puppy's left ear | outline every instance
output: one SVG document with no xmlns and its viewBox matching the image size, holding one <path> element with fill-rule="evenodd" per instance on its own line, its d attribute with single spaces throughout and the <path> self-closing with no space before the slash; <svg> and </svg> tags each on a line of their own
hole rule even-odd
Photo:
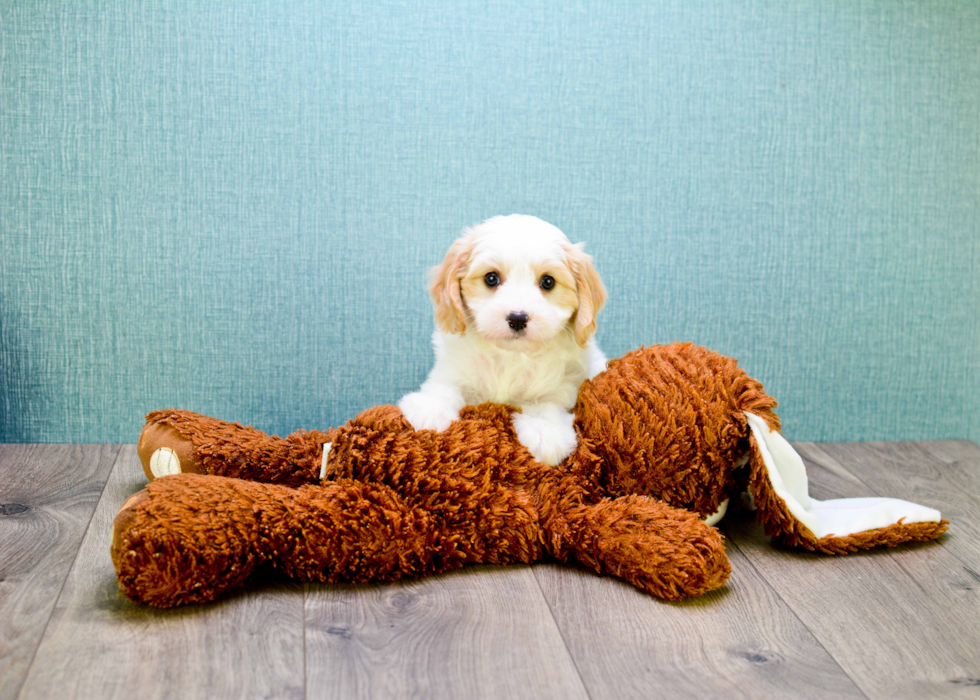
<svg viewBox="0 0 980 700">
<path fill-rule="evenodd" d="M 574 330 L 576 342 L 583 348 L 595 332 L 597 324 L 596 317 L 599 311 L 606 301 L 607 294 L 601 279 L 592 262 L 592 257 L 584 252 L 584 243 L 566 246 L 566 259 L 576 283 L 578 298 L 578 307 L 574 319 Z"/>
</svg>

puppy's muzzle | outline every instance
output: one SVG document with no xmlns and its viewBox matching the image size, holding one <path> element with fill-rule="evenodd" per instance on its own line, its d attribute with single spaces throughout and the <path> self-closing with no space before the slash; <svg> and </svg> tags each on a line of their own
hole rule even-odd
<svg viewBox="0 0 980 700">
<path fill-rule="evenodd" d="M 508 326 L 515 332 L 520 333 L 524 331 L 529 321 L 529 315 L 525 312 L 511 312 L 507 317 Z"/>
</svg>

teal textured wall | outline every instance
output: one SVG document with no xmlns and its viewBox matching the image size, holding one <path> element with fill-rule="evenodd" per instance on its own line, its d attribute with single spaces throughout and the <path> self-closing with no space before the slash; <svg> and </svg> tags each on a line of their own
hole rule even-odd
<svg viewBox="0 0 980 700">
<path fill-rule="evenodd" d="M 416 387 L 429 369 L 431 316 L 423 276 L 463 226 L 500 213 L 535 213 L 589 244 L 611 294 L 597 338 L 611 357 L 643 344 L 689 339 L 734 356 L 779 399 L 788 437 L 814 440 L 980 438 L 980 3 L 817 0 L 810 2 L 385 2 L 381 3 L 287 2 L 48 3 L 0 2 L 0 441 L 134 441 L 148 409 L 178 406 L 278 432 L 332 425 Z"/>
</svg>

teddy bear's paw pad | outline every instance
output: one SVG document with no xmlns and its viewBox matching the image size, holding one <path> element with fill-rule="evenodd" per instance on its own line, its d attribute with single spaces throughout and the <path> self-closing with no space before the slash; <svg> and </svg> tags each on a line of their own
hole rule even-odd
<svg viewBox="0 0 980 700">
<path fill-rule="evenodd" d="M 192 441 L 175 428 L 163 422 L 151 421 L 143 428 L 137 446 L 137 451 L 147 478 L 152 481 L 163 476 L 185 473 L 200 473 L 204 472 Z"/>
<path fill-rule="evenodd" d="M 717 524 L 726 514 L 730 499 L 726 498 L 720 505 L 716 512 L 704 518 L 703 521 L 705 524 L 713 526 Z"/>
<path fill-rule="evenodd" d="M 149 469 L 155 479 L 165 476 L 181 473 L 181 467 L 180 460 L 176 452 L 172 449 L 168 447 L 160 447 L 152 453 L 149 462 Z"/>
</svg>

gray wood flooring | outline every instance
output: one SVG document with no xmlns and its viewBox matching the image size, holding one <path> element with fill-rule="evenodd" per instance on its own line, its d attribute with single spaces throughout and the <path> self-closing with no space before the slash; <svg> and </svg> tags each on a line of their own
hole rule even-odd
<svg viewBox="0 0 980 700">
<path fill-rule="evenodd" d="M 108 550 L 112 518 L 123 501 L 145 483 L 133 445 L 0 445 L 0 700 L 26 698 L 500 698 L 819 697 L 916 698 L 980 696 L 980 446 L 963 441 L 897 443 L 796 444 L 807 463 L 815 498 L 887 494 L 939 508 L 951 522 L 950 531 L 938 542 L 833 558 L 771 545 L 748 516 L 735 514 L 722 523 L 734 572 L 726 588 L 684 603 L 664 603 L 615 579 L 552 563 L 523 567 L 476 567 L 440 577 L 381 586 L 318 586 L 268 579 L 215 604 L 161 612 L 132 604 L 118 593 Z"/>
</svg>

